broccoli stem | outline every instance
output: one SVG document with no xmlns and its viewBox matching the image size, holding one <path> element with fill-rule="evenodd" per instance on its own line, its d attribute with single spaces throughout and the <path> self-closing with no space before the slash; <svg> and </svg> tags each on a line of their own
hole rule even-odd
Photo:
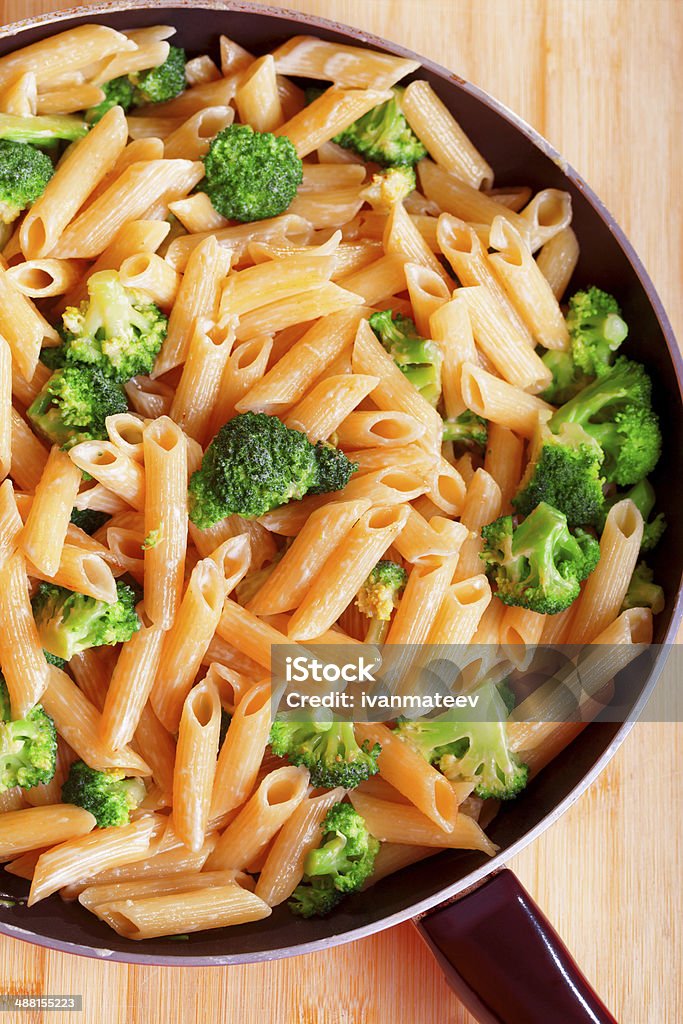
<svg viewBox="0 0 683 1024">
<path fill-rule="evenodd" d="M 88 131 L 88 125 L 79 118 L 66 115 L 40 116 L 23 116 L 4 113 L 0 113 L 0 138 L 22 143 L 41 144 L 57 140 L 75 141 L 86 135 Z"/>
</svg>

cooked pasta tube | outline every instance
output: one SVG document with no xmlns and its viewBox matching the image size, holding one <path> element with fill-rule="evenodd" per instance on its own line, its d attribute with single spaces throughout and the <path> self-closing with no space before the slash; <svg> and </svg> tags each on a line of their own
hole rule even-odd
<svg viewBox="0 0 683 1024">
<path fill-rule="evenodd" d="M 170 309 L 175 301 L 180 279 L 180 275 L 155 253 L 141 252 L 128 257 L 121 263 L 119 274 L 121 284 L 129 288 L 144 292 L 149 296 L 150 300 L 163 309 Z"/>
<path fill-rule="evenodd" d="M 48 82 L 68 68 L 71 73 L 88 66 L 96 61 L 119 52 L 135 50 L 136 44 L 117 31 L 104 25 L 84 24 L 22 48 L 0 58 L 0 88 L 24 72 L 34 71 L 39 85 Z"/>
<path fill-rule="evenodd" d="M 146 494 L 144 506 L 146 535 L 150 536 L 154 530 L 159 542 L 146 548 L 144 559 L 145 609 L 151 620 L 166 630 L 173 625 L 181 599 L 187 541 L 188 516 L 187 501 L 188 460 L 186 439 L 180 428 L 167 417 L 161 417 L 145 427 L 143 435 L 146 483 Z"/>
<path fill-rule="evenodd" d="M 425 442 L 428 446 L 436 448 L 440 453 L 442 433 L 442 420 L 438 413 L 411 384 L 384 349 L 372 330 L 367 320 L 360 320 L 353 349 L 352 362 L 354 372 L 380 377 L 380 383 L 373 393 L 373 400 L 380 409 L 405 412 L 424 424 L 426 428 Z"/>
<path fill-rule="evenodd" d="M 526 438 L 531 438 L 536 432 L 539 414 L 552 413 L 553 408 L 536 396 L 525 392 L 472 363 L 463 363 L 461 373 L 461 386 L 463 399 L 467 408 L 486 419 L 509 429 Z"/>
<path fill-rule="evenodd" d="M 429 268 L 420 264 L 412 263 L 407 263 L 404 267 L 407 288 L 414 319 L 418 332 L 425 337 L 430 337 L 430 327 L 431 317 L 449 300 L 451 293 L 450 287 L 442 277 Z"/>
<path fill-rule="evenodd" d="M 58 803 L 53 805 L 6 811 L 0 815 L 0 861 L 8 861 L 27 852 L 67 841 L 87 834 L 95 827 L 96 821 L 93 815 L 85 809 L 67 804 Z"/>
<path fill-rule="evenodd" d="M 354 501 L 332 502 L 313 512 L 301 531 L 252 600 L 248 603 L 248 609 L 257 615 L 271 614 L 293 610 L 301 604 L 310 586 L 328 560 L 342 548 L 352 527 L 369 508 L 369 500 L 361 498 Z"/>
<path fill-rule="evenodd" d="M 220 247 L 214 238 L 210 236 L 193 251 L 183 275 L 169 321 L 167 335 L 155 365 L 152 377 L 158 377 L 184 362 L 187 356 L 196 320 L 200 317 L 215 319 L 218 309 L 221 282 L 230 269 L 230 255 Z"/>
<path fill-rule="evenodd" d="M 353 342 L 363 311 L 358 306 L 325 316 L 309 328 L 302 337 L 236 404 L 236 412 L 252 411 L 257 412 L 279 413 L 292 406 L 301 399 L 314 382 L 343 350 Z"/>
<path fill-rule="evenodd" d="M 282 124 L 285 119 L 278 90 L 275 60 L 272 54 L 268 54 L 253 62 L 245 72 L 241 79 L 235 95 L 235 102 L 241 123 L 251 125 L 256 131 L 271 132 Z"/>
<path fill-rule="evenodd" d="M 408 258 L 409 262 L 414 265 L 420 265 L 433 272 L 449 286 L 450 282 L 450 277 L 436 257 L 411 218 L 401 201 L 393 205 L 387 219 L 383 237 L 383 244 L 386 253 L 396 253 Z"/>
<path fill-rule="evenodd" d="M 174 772 L 173 795 L 173 820 L 176 833 L 190 850 L 197 852 L 202 849 L 208 825 L 218 750 L 221 719 L 221 707 L 217 689 L 214 684 L 204 679 L 188 693 L 183 706 L 179 726 L 177 751 Z"/>
<path fill-rule="evenodd" d="M 58 571 L 74 502 L 80 486 L 82 474 L 66 453 L 55 446 L 51 452 L 37 488 L 25 526 L 19 538 L 19 543 L 27 558 L 48 577 L 55 576 Z"/>
<path fill-rule="evenodd" d="M 237 331 L 238 339 L 243 340 L 253 336 L 257 332 L 275 333 L 297 324 L 305 322 L 362 304 L 362 297 L 329 281 L 311 289 L 259 308 L 241 317 Z"/>
<path fill-rule="evenodd" d="M 5 113 L 21 116 L 35 116 L 37 108 L 37 85 L 36 76 L 33 71 L 26 71 L 0 89 L 0 110 Z"/>
<path fill-rule="evenodd" d="M 48 684 L 49 671 L 33 616 L 29 595 L 29 584 L 25 561 L 19 553 L 14 553 L 0 569 L 0 663 L 9 693 L 13 716 L 18 719 L 24 718 L 41 698 Z"/>
<path fill-rule="evenodd" d="M 220 620 L 223 604 L 229 584 L 225 578 L 223 565 L 219 566 L 213 558 L 209 557 L 197 563 L 193 570 L 174 623 L 164 642 L 159 669 L 151 697 L 151 703 L 158 718 L 172 734 L 176 732 L 184 703 Z M 248 544 L 245 537 L 236 537 L 225 542 L 224 561 L 232 572 L 231 587 L 243 577 L 249 566 Z"/>
<path fill-rule="evenodd" d="M 568 229 L 572 219 L 572 206 L 570 193 L 564 191 L 550 188 L 538 191 L 521 212 L 521 216 L 529 226 L 530 250 L 534 252 L 564 230 Z"/>
<path fill-rule="evenodd" d="M 233 263 L 237 263 L 247 251 L 250 244 L 259 240 L 276 239 L 284 244 L 289 238 L 296 239 L 298 244 L 309 244 L 313 233 L 312 227 L 302 218 L 289 213 L 278 217 L 265 219 L 259 222 L 229 227 L 217 230 L 211 228 L 201 232 L 175 238 L 168 248 L 165 257 L 171 265 L 180 272 L 184 272 L 192 251 L 208 237 L 214 237 L 220 246 L 232 254 Z"/>
<path fill-rule="evenodd" d="M 369 448 L 380 447 L 391 449 L 410 444 L 421 438 L 425 431 L 425 425 L 406 413 L 383 411 L 351 412 L 337 427 L 335 432 L 340 447 L 352 451 L 357 448 Z"/>
<path fill-rule="evenodd" d="M 512 508 L 511 500 L 517 489 L 522 475 L 522 464 L 524 444 L 521 438 L 507 428 L 491 421 L 488 425 L 488 431 L 484 469 L 498 484 L 501 494 L 500 514 L 509 514 Z"/>
<path fill-rule="evenodd" d="M 452 831 L 445 832 L 415 807 L 402 805 L 368 796 L 354 790 L 348 795 L 354 807 L 364 819 L 371 834 L 381 841 L 406 845 L 428 846 L 442 848 L 474 849 L 493 855 L 497 848 L 490 841 L 474 819 L 462 813 L 455 814 Z"/>
<path fill-rule="evenodd" d="M 6 480 L 0 486 L 0 572 L 4 569 L 8 561 L 16 551 L 18 538 L 22 528 L 22 520 L 18 510 L 12 480 Z"/>
<path fill-rule="evenodd" d="M 133 740 L 158 671 L 164 634 L 160 627 L 143 624 L 140 630 L 122 647 L 107 689 L 100 725 L 100 735 L 104 744 L 114 750 L 121 749 Z"/>
<path fill-rule="evenodd" d="M 253 789 L 262 763 L 271 725 L 271 681 L 267 679 L 251 687 L 238 702 L 229 728 L 219 753 L 214 783 L 210 816 L 211 820 L 221 819 L 226 813 L 243 804 Z"/>
<path fill-rule="evenodd" d="M 465 409 L 461 391 L 460 381 L 461 367 L 464 362 L 478 363 L 478 359 L 467 302 L 463 299 L 460 288 L 451 300 L 441 305 L 430 316 L 428 333 L 431 338 L 438 343 L 443 355 L 442 370 L 442 391 L 447 418 L 459 416 Z"/>
<path fill-rule="evenodd" d="M 348 533 L 342 549 L 330 556 L 313 582 L 290 622 L 288 636 L 296 640 L 311 640 L 329 629 L 356 594 L 371 570 L 399 534 L 407 518 L 407 509 L 399 506 L 378 506 L 365 512 Z"/>
<path fill-rule="evenodd" d="M 65 294 L 81 279 L 84 263 L 79 260 L 62 260 L 46 258 L 29 260 L 9 268 L 7 273 L 14 287 L 23 294 L 32 298 L 43 298 Z"/>
<path fill-rule="evenodd" d="M 144 859 L 148 854 L 153 831 L 156 825 L 155 819 L 149 815 L 128 825 L 94 830 L 88 835 L 71 839 L 45 852 L 38 858 L 28 898 L 29 906 L 46 898 L 60 888 L 92 873 L 95 868 L 102 870 Z"/>
<path fill-rule="evenodd" d="M 145 469 L 111 442 L 94 440 L 81 442 L 69 450 L 69 457 L 74 465 L 120 497 L 138 511 L 145 508 Z"/>
<path fill-rule="evenodd" d="M 331 436 L 342 421 L 372 392 L 379 382 L 379 378 L 373 376 L 357 374 L 325 377 L 295 406 L 288 413 L 284 420 L 286 426 L 304 432 L 312 444 L 326 440 Z"/>
<path fill-rule="evenodd" d="M 270 915 L 271 911 L 267 904 L 252 893 L 234 882 L 227 885 L 210 885 L 203 889 L 137 899 L 128 899 L 102 904 L 97 907 L 97 914 L 126 939 L 139 940 L 225 927 L 260 920 Z"/>
<path fill-rule="evenodd" d="M 304 254 L 264 263 L 233 273 L 227 277 L 223 286 L 220 305 L 220 313 L 241 316 L 254 310 L 305 291 L 329 280 L 334 268 L 334 256 L 308 255 Z"/>
<path fill-rule="evenodd" d="M 491 600 L 491 589 L 486 576 L 480 574 L 453 584 L 447 589 L 429 632 L 427 643 L 433 645 L 463 645 L 471 643 L 483 614 Z"/>
<path fill-rule="evenodd" d="M 304 768 L 288 766 L 279 768 L 267 774 L 256 791 L 222 834 L 207 862 L 208 870 L 224 870 L 230 868 L 245 869 L 263 848 L 277 833 L 305 797 L 309 783 L 309 772 Z"/>
<path fill-rule="evenodd" d="M 275 129 L 275 134 L 287 136 L 295 147 L 299 156 L 303 158 L 331 139 L 373 108 L 393 97 L 391 92 L 374 89 L 349 89 L 333 86 L 282 125 Z"/>
<path fill-rule="evenodd" d="M 500 515 L 501 499 L 501 492 L 496 480 L 483 469 L 478 469 L 475 473 L 468 487 L 461 515 L 461 522 L 470 532 L 470 536 L 462 546 L 455 573 L 455 580 L 465 580 L 476 575 L 483 565 L 479 556 L 482 549 L 481 527 L 495 520 Z"/>
<path fill-rule="evenodd" d="M 315 36 L 294 36 L 273 52 L 277 73 L 330 81 L 351 88 L 363 88 L 388 89 L 403 77 L 416 70 L 419 65 L 416 61 L 345 45 L 324 41 Z"/>
<path fill-rule="evenodd" d="M 579 252 L 579 244 L 575 234 L 571 227 L 566 227 L 543 245 L 537 257 L 537 265 L 549 284 L 553 293 L 558 300 L 562 299 L 578 262 Z"/>
<path fill-rule="evenodd" d="M 181 158 L 199 160 L 208 152 L 211 141 L 219 132 L 233 123 L 234 112 L 230 106 L 210 106 L 202 109 L 193 114 L 178 128 L 164 139 L 164 159 Z"/>
<path fill-rule="evenodd" d="M 103 771 L 110 769 L 122 769 L 128 776 L 150 776 L 150 769 L 146 761 L 127 746 L 115 751 L 106 745 L 99 737 L 100 715 L 96 708 L 67 674 L 54 666 L 48 666 L 48 686 L 41 698 L 41 702 L 47 713 L 53 718 L 57 731 L 81 759 L 91 767 Z"/>
<path fill-rule="evenodd" d="M 7 342 L 11 350 L 13 363 L 25 380 L 29 381 L 33 378 L 44 339 L 48 339 L 49 343 L 57 343 L 58 335 L 38 311 L 30 299 L 17 289 L 5 269 L 0 266 L 0 334 Z"/>
<path fill-rule="evenodd" d="M 490 234 L 490 242 L 498 251 L 489 257 L 491 263 L 509 298 L 527 325 L 535 342 L 545 348 L 566 350 L 569 346 L 569 336 L 564 317 L 550 286 L 518 231 L 502 217 L 494 218 Z"/>
<path fill-rule="evenodd" d="M 69 257 L 93 258 L 101 254 L 112 241 L 117 233 L 126 222 L 143 217 L 156 201 L 168 191 L 174 192 L 174 199 L 189 193 L 204 175 L 204 164 L 198 161 L 175 159 L 141 161 L 128 167 L 118 179 L 88 207 L 71 222 L 50 251 L 51 255 L 62 258 Z"/>
<path fill-rule="evenodd" d="M 447 779 L 418 753 L 406 744 L 384 725 L 379 723 L 359 723 L 354 726 L 360 744 L 368 743 L 370 749 L 378 742 L 381 748 L 378 761 L 380 775 L 439 828 L 448 833 L 452 831 L 457 813 L 457 803 L 454 792 Z"/>
<path fill-rule="evenodd" d="M 213 435 L 210 426 L 221 391 L 223 378 L 234 343 L 236 318 L 228 317 L 219 324 L 198 320 L 192 337 L 181 377 L 175 392 L 169 415 L 188 435 L 203 444 L 207 444 Z"/>
<path fill-rule="evenodd" d="M 628 498 L 618 502 L 609 510 L 600 540 L 600 559 L 596 568 L 590 575 L 580 596 L 576 615 L 572 622 L 572 643 L 589 643 L 618 615 L 639 556 L 643 527 L 642 517 L 637 507 Z"/>
<path fill-rule="evenodd" d="M 432 556 L 428 562 L 414 565 L 409 574 L 406 587 L 388 632 L 385 643 L 390 644 L 412 644 L 417 645 L 426 642 L 433 622 L 452 579 L 457 559 L 457 553 L 442 557 Z"/>
<path fill-rule="evenodd" d="M 169 212 L 179 220 L 185 230 L 191 235 L 210 232 L 222 228 L 228 227 L 229 221 L 216 211 L 206 193 L 199 192 L 179 200 L 169 203 Z"/>
<path fill-rule="evenodd" d="M 465 525 L 440 516 L 434 516 L 428 521 L 411 506 L 404 528 L 394 542 L 394 547 L 405 560 L 413 564 L 422 564 L 434 562 L 451 555 L 457 555 L 463 542 L 469 537 L 469 531 Z"/>
<path fill-rule="evenodd" d="M 426 81 L 416 81 L 407 86 L 401 100 L 401 108 L 407 120 L 436 163 L 475 189 L 490 188 L 493 183 L 493 170 L 474 146 L 453 116 Z"/>
</svg>

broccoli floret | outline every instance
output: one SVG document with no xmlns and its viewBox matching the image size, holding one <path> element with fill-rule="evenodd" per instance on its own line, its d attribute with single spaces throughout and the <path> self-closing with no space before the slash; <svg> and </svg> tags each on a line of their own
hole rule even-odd
<svg viewBox="0 0 683 1024">
<path fill-rule="evenodd" d="M 52 161 L 46 154 L 28 144 L 0 139 L 0 221 L 6 224 L 12 223 L 22 211 L 38 199 L 43 193 L 54 172 Z"/>
<path fill-rule="evenodd" d="M 39 704 L 35 705 L 24 719 L 12 720 L 10 697 L 4 678 L 0 673 L 0 794 L 16 786 L 27 789 L 50 781 L 54 775 L 56 767 L 57 737 L 54 723 Z"/>
<path fill-rule="evenodd" d="M 568 607 L 579 594 L 581 581 L 587 577 L 597 564 L 600 552 L 597 540 L 581 529 L 570 532 L 564 514 L 542 501 L 520 526 L 514 527 L 512 516 L 503 516 L 481 529 L 484 545 L 481 555 L 490 579 L 497 584 L 497 595 L 505 604 L 522 606 L 542 614 L 556 614 Z"/>
<path fill-rule="evenodd" d="M 214 208 L 227 219 L 248 222 L 279 216 L 289 207 L 303 178 L 303 165 L 290 138 L 255 131 L 249 125 L 232 125 L 220 131 L 212 141 L 207 153 L 203 158 L 206 176 L 200 186 L 209 197 Z"/>
<path fill-rule="evenodd" d="M 625 339 L 628 333 L 627 325 L 620 315 L 621 311 L 615 297 L 595 287 L 577 292 L 570 298 L 568 314 L 566 320 L 571 342 L 572 357 L 579 370 L 589 377 L 602 377 L 609 371 L 616 351 Z"/>
<path fill-rule="evenodd" d="M 144 783 L 139 778 L 126 778 L 124 771 L 117 769 L 99 771 L 89 767 L 85 762 L 78 760 L 72 764 L 67 778 L 63 784 L 61 794 L 63 802 L 79 806 L 90 812 L 95 817 L 98 828 L 113 827 L 129 824 L 130 812 L 139 806 L 146 794 Z"/>
<path fill-rule="evenodd" d="M 604 529 L 605 519 L 611 507 L 618 502 L 625 499 L 632 500 L 641 513 L 644 524 L 643 536 L 641 544 L 641 552 L 647 552 L 653 549 L 658 543 L 667 527 L 667 523 L 663 513 L 658 513 L 651 521 L 649 518 L 655 506 L 656 499 L 654 489 L 647 479 L 643 479 L 626 492 L 617 492 L 606 500 L 600 525 L 600 530 Z"/>
<path fill-rule="evenodd" d="M 366 643 L 382 643 L 387 634 L 392 613 L 398 606 L 399 600 L 407 582 L 407 572 L 402 566 L 389 560 L 380 560 L 364 582 L 356 598 L 356 604 L 360 612 L 371 620 L 365 639 Z"/>
<path fill-rule="evenodd" d="M 68 664 L 66 660 L 62 658 L 56 656 L 52 654 L 49 651 L 43 650 L 47 663 L 62 670 L 64 670 Z"/>
<path fill-rule="evenodd" d="M 385 349 L 392 357 L 394 361 L 408 379 L 431 405 L 437 405 L 441 394 L 441 378 L 442 356 L 441 350 L 433 341 L 424 339 L 419 335 L 412 319 L 398 314 L 393 318 L 391 309 L 372 314 L 369 318 L 369 324 Z"/>
<path fill-rule="evenodd" d="M 70 522 L 91 536 L 95 533 L 111 518 L 109 514 L 91 509 L 86 509 L 82 510 L 75 508 L 71 512 Z"/>
<path fill-rule="evenodd" d="M 133 588 L 119 580 L 116 584 L 117 600 L 112 604 L 45 582 L 41 583 L 32 601 L 33 612 L 42 646 L 52 654 L 69 661 L 75 654 L 94 646 L 111 645 L 128 641 L 140 628 L 140 621 L 135 610 L 136 596 Z"/>
<path fill-rule="evenodd" d="M 541 397 L 552 404 L 561 405 L 573 398 L 579 391 L 589 383 L 588 379 L 577 367 L 570 351 L 549 350 L 542 353 L 542 361 L 546 367 L 552 374 L 552 382 L 542 393 Z"/>
<path fill-rule="evenodd" d="M 528 769 L 510 750 L 506 726 L 508 710 L 498 689 L 490 683 L 480 687 L 480 701 L 476 708 L 479 721 L 452 721 L 449 714 L 434 719 L 418 721 L 401 720 L 395 734 L 420 753 L 429 763 L 434 764 L 451 780 L 461 779 L 476 782 L 474 792 L 478 797 L 505 800 L 515 798 L 525 787 L 528 780 Z"/>
<path fill-rule="evenodd" d="M 43 347 L 40 352 L 40 361 L 51 370 L 62 369 L 66 364 L 66 349 L 63 342 L 57 346 Z"/>
<path fill-rule="evenodd" d="M 222 427 L 205 452 L 201 468 L 193 474 L 189 485 L 190 519 L 203 530 L 232 514 L 248 517 L 257 517 L 310 491 L 320 493 L 344 488 L 355 467 L 342 452 L 325 445 L 312 445 L 304 433 L 286 427 L 277 417 L 261 413 L 248 412 L 235 417 Z"/>
<path fill-rule="evenodd" d="M 515 693 L 510 684 L 509 679 L 504 679 L 503 681 L 497 684 L 497 690 L 505 706 L 508 715 L 513 711 L 517 703 L 517 698 Z"/>
<path fill-rule="evenodd" d="M 107 439 L 105 421 L 108 416 L 127 411 L 128 406 L 125 394 L 121 387 L 94 367 L 72 365 L 57 371 L 51 376 L 27 411 L 27 416 L 37 432 L 52 442 L 68 449 L 82 441 L 92 439 Z"/>
<path fill-rule="evenodd" d="M 291 911 L 301 917 L 323 916 L 333 909 L 344 896 L 357 891 L 373 872 L 375 860 L 380 844 L 369 832 L 363 818 L 348 804 L 339 802 L 330 808 L 321 826 L 322 842 L 319 847 L 309 852 L 304 862 L 304 879 L 296 889 L 288 904 Z"/>
<path fill-rule="evenodd" d="M 544 425 L 540 426 L 535 436 L 529 462 L 516 494 L 511 502 L 518 514 L 527 515 L 543 500 L 566 515 L 568 526 L 595 525 L 600 522 L 604 502 L 603 483 L 600 470 L 604 457 L 603 451 L 595 439 L 587 434 L 580 425 L 573 423 L 561 424 L 559 432 L 555 435 Z"/>
<path fill-rule="evenodd" d="M 76 141 L 88 133 L 89 126 L 79 118 L 66 115 L 36 116 L 0 113 L 0 139 L 12 141 L 18 143 L 27 143 L 40 146 L 45 146 L 61 140 L 68 141 Z"/>
<path fill-rule="evenodd" d="M 88 280 L 89 298 L 78 307 L 67 307 L 62 316 L 66 365 L 84 364 L 93 366 L 116 381 L 124 382 L 135 376 L 149 374 L 166 335 L 168 322 L 156 305 L 147 301 L 138 293 L 123 286 L 116 271 L 111 270 L 94 273 Z"/>
<path fill-rule="evenodd" d="M 658 614 L 664 609 L 665 601 L 663 588 L 653 582 L 654 576 L 653 572 L 645 562 L 640 562 L 635 568 L 630 581 L 628 589 L 621 607 L 621 611 L 639 607 L 650 608 L 653 614 Z"/>
<path fill-rule="evenodd" d="M 352 149 L 368 161 L 372 161 L 384 166 L 407 165 L 413 166 L 427 155 L 427 150 L 413 132 L 401 110 L 401 98 L 404 91 L 401 87 L 395 87 L 392 98 L 372 109 L 335 137 L 333 141 L 345 148 Z"/>
<path fill-rule="evenodd" d="M 443 440 L 452 442 L 456 447 L 470 450 L 479 449 L 483 451 L 486 447 L 488 436 L 487 421 L 469 410 L 465 410 L 456 417 L 443 420 Z"/>
<path fill-rule="evenodd" d="M 650 406 L 651 381 L 641 364 L 620 357 L 615 365 L 559 409 L 549 421 L 548 427 L 557 434 L 564 423 L 577 423 L 601 445 L 606 457 L 602 468 L 606 481 L 624 485 L 636 483 L 651 471 L 658 460 L 661 449 L 661 436 L 658 420 Z"/>
<path fill-rule="evenodd" d="M 170 45 L 168 57 L 162 64 L 156 67 L 130 76 L 134 87 L 133 103 L 137 106 L 141 106 L 152 103 L 165 102 L 174 98 L 184 91 L 187 86 L 185 70 L 186 56 L 184 49 Z"/>
<path fill-rule="evenodd" d="M 403 165 L 388 168 L 374 175 L 369 185 L 365 186 L 360 194 L 376 211 L 388 213 L 393 206 L 407 198 L 416 188 L 416 176 L 413 166 Z"/>
<path fill-rule="evenodd" d="M 281 757 L 286 757 L 293 765 L 306 767 L 311 774 L 311 784 L 316 787 L 333 788 L 341 786 L 347 789 L 354 788 L 378 771 L 377 760 L 382 748 L 376 743 L 371 749 L 366 741 L 361 747 L 356 740 L 353 724 L 349 722 L 296 722 L 276 720 L 272 726 L 269 740 L 273 753 Z"/>
<path fill-rule="evenodd" d="M 97 123 L 111 109 L 115 106 L 121 106 L 125 113 L 129 111 L 133 104 L 134 92 L 134 87 L 128 76 L 122 76 L 103 83 L 100 87 L 105 94 L 105 98 L 97 105 L 88 109 L 85 116 L 87 121 L 91 124 Z"/>
</svg>

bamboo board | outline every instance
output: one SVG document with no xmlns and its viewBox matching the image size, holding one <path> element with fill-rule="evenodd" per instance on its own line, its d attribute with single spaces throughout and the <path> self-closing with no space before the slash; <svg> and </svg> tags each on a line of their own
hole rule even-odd
<svg viewBox="0 0 683 1024">
<path fill-rule="evenodd" d="M 683 337 L 680 192 L 683 141 L 678 130 L 683 89 L 683 5 L 675 0 L 291 0 L 284 5 L 358 26 L 411 47 L 485 88 L 544 134 L 588 180 L 620 222 L 649 269 L 674 325 Z M 683 1018 L 682 856 L 683 804 L 680 795 L 681 725 L 638 724 L 601 778 L 571 810 L 511 865 L 556 926 L 592 982 L 623 1024 L 678 1024 Z M 436 965 L 409 923 L 355 944 L 271 964 L 205 970 L 127 967 L 59 954 L 0 937 L 0 992 L 84 994 L 84 1014 L 59 1014 L 60 1024 L 192 1024 L 197 1021 L 243 1024 L 469 1024 L 473 1021 L 448 989 Z M 0 24 L 70 5 L 59 0 L 0 0 Z M 56 1019 L 49 1014 L 2 1015 L 7 1024 L 39 1024 Z"/>
</svg>

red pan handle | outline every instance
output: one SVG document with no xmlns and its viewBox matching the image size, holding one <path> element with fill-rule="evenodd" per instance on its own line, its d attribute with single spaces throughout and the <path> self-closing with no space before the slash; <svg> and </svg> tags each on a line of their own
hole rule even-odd
<svg viewBox="0 0 683 1024">
<path fill-rule="evenodd" d="M 615 1024 L 615 1019 L 591 987 L 552 925 L 511 871 L 505 869 L 494 874 L 481 885 L 449 904 L 435 909 L 415 920 L 416 926 L 439 962 L 451 986 L 466 1007 L 481 1024 Z"/>
</svg>

